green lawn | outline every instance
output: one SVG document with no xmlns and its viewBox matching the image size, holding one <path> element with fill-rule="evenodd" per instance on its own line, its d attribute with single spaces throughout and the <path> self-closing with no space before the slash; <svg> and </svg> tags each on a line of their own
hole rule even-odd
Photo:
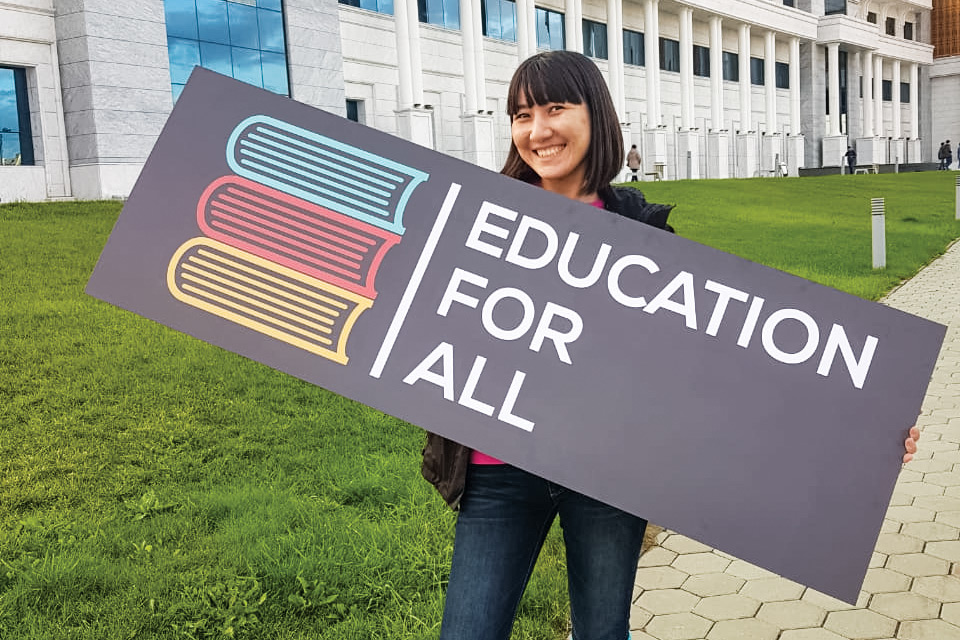
<svg viewBox="0 0 960 640">
<path fill-rule="evenodd" d="M 120 209 L 117 203 L 0 205 L 0 638 L 320 638 L 336 640 L 435 638 L 451 551 L 454 517 L 419 475 L 420 429 L 85 296 L 82 290 Z M 671 220 L 683 236 L 874 299 L 937 255 L 960 233 L 954 214 L 953 172 L 918 174 L 642 184 L 650 200 L 680 203 Z M 523 604 L 515 638 L 553 640 L 564 634 L 567 616 L 562 546 L 554 530 Z M 870 197 L 887 197 L 888 270 L 876 273 L 870 268 Z"/>
</svg>

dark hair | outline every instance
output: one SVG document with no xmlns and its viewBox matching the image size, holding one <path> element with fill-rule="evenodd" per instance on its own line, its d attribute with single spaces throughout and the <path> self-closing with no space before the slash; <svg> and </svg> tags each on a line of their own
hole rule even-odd
<svg viewBox="0 0 960 640">
<path fill-rule="evenodd" d="M 609 188 L 609 184 L 619 172 L 624 152 L 622 135 L 617 114 L 607 86 L 598 68 L 588 57 L 576 52 L 559 50 L 540 53 L 523 61 L 513 75 L 507 94 L 507 115 L 512 119 L 517 112 L 521 96 L 528 106 L 559 102 L 586 104 L 590 117 L 591 136 L 585 160 L 586 169 L 581 193 L 600 192 Z M 512 140 L 509 153 L 501 173 L 528 182 L 535 182 L 540 178 L 521 158 Z"/>
</svg>

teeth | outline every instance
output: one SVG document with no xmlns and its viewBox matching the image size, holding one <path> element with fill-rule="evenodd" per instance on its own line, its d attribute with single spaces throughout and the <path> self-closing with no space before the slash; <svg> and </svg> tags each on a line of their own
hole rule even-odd
<svg viewBox="0 0 960 640">
<path fill-rule="evenodd" d="M 553 147 L 542 149 L 536 150 L 536 154 L 541 158 L 550 157 L 555 155 L 559 153 L 564 147 L 564 145 L 558 145 Z"/>
</svg>

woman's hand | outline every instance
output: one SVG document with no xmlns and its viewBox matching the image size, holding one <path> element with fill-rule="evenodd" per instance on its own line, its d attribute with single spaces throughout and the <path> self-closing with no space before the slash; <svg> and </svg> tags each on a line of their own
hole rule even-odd
<svg viewBox="0 0 960 640">
<path fill-rule="evenodd" d="M 917 452 L 917 442 L 920 438 L 920 432 L 917 426 L 913 425 L 909 430 L 908 435 L 904 443 L 906 453 L 903 455 L 903 462 L 908 463 L 913 459 L 913 455 Z"/>
</svg>

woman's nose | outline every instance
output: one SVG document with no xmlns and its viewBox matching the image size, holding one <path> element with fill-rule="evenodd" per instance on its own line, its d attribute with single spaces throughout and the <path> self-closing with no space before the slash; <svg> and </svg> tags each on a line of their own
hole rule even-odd
<svg viewBox="0 0 960 640">
<path fill-rule="evenodd" d="M 542 117 L 534 116 L 532 120 L 530 137 L 533 139 L 543 139 L 552 135 L 552 131 L 546 119 Z"/>
</svg>

